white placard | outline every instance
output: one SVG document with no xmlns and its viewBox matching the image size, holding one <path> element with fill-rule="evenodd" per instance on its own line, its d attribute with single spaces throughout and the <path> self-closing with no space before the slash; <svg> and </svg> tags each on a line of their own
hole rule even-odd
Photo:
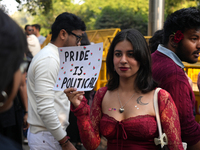
<svg viewBox="0 0 200 150">
<path fill-rule="evenodd" d="M 89 91 L 93 89 L 98 78 L 101 67 L 102 61 L 103 47 L 103 43 L 99 43 L 97 44 L 90 45 L 84 46 L 64 47 L 62 47 L 58 48 L 59 52 L 60 60 L 60 68 L 56 83 L 53 89 L 54 90 L 58 91 L 62 91 L 67 88 L 72 87 L 78 88 L 77 89 L 77 91 Z"/>
</svg>

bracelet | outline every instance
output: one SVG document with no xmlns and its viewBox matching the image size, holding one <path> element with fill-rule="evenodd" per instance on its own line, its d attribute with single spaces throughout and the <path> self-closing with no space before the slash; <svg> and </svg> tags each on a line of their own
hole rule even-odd
<svg viewBox="0 0 200 150">
<path fill-rule="evenodd" d="M 25 114 L 29 112 L 28 111 L 24 111 Z"/>
<path fill-rule="evenodd" d="M 69 136 L 65 136 L 62 140 L 59 141 L 59 143 L 61 146 L 69 141 L 70 137 Z"/>
</svg>

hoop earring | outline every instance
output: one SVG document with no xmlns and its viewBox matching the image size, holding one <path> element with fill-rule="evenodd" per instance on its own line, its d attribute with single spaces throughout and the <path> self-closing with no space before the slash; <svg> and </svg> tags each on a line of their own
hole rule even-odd
<svg viewBox="0 0 200 150">
<path fill-rule="evenodd" d="M 4 91 L 2 91 L 1 94 L 4 98 L 4 101 L 2 102 L 0 102 L 0 106 L 1 108 L 4 104 L 4 103 L 8 97 L 6 92 Z"/>
</svg>

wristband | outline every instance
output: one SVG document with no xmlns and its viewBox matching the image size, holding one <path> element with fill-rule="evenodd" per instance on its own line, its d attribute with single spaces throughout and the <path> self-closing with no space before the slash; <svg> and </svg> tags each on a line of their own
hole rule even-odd
<svg viewBox="0 0 200 150">
<path fill-rule="evenodd" d="M 59 141 L 59 143 L 61 146 L 66 143 L 67 143 L 70 138 L 69 136 L 65 136 L 62 140 Z"/>
<path fill-rule="evenodd" d="M 25 114 L 29 112 L 28 111 L 24 111 Z"/>
</svg>

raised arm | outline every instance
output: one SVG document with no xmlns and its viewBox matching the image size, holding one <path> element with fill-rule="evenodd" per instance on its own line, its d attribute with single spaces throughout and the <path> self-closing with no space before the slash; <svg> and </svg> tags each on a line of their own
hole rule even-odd
<svg viewBox="0 0 200 150">
<path fill-rule="evenodd" d="M 83 144 L 87 150 L 94 150 L 99 146 L 100 142 L 100 131 L 99 126 L 100 128 L 100 122 L 102 114 L 101 107 L 101 103 L 103 98 L 102 94 L 102 90 L 101 89 L 96 92 L 91 109 L 91 114 L 90 111 L 90 107 L 87 103 L 87 101 L 85 97 L 84 96 L 80 104 L 77 107 L 76 109 L 72 104 L 71 109 L 77 118 L 77 122 L 80 134 L 81 140 L 83 143 Z M 72 95 L 71 99 L 69 95 L 68 97 L 71 102 L 73 96 Z M 80 95 L 78 95 L 77 98 L 79 97 L 80 99 Z M 66 89 L 65 92 L 68 96 L 69 94 L 66 93 Z M 72 103 L 73 105 L 73 102 Z"/>
</svg>

